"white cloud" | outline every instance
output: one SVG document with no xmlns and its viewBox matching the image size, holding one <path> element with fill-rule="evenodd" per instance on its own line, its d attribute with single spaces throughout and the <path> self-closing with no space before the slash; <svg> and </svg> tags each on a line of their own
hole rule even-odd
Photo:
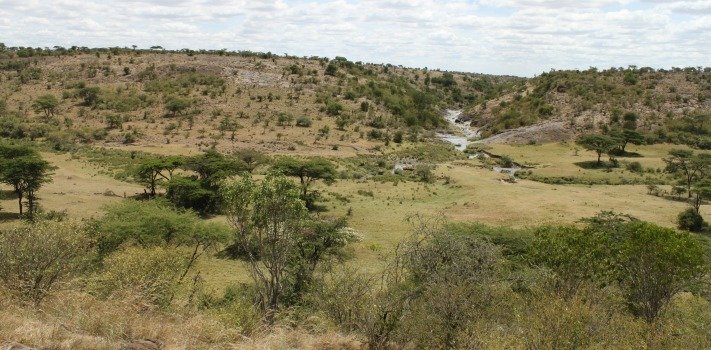
<svg viewBox="0 0 711 350">
<path fill-rule="evenodd" d="M 87 0 L 32 1 L 6 0 L 0 2 L 0 40 L 11 46 L 141 46 L 161 45 L 170 48 L 259 50 L 300 55 L 344 56 L 357 60 L 490 73 L 533 75 L 552 68 L 579 68 L 635 65 L 664 67 L 709 65 L 711 47 L 711 0 L 589 0 L 585 1 L 571 0 L 397 0 L 393 1 L 315 0 L 141 0 L 115 1 Z"/>
</svg>

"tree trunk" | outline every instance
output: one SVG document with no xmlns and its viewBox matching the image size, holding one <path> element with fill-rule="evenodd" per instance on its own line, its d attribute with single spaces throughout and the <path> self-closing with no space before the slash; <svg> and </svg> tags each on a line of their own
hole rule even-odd
<svg viewBox="0 0 711 350">
<path fill-rule="evenodd" d="M 27 196 L 28 200 L 28 216 L 30 220 L 32 220 L 34 215 L 35 209 L 35 204 L 34 191 L 29 191 Z"/>
<path fill-rule="evenodd" d="M 23 196 L 21 191 L 17 191 L 18 200 L 19 210 L 19 214 L 22 215 L 23 213 L 23 206 L 22 199 L 23 201 Z"/>
</svg>

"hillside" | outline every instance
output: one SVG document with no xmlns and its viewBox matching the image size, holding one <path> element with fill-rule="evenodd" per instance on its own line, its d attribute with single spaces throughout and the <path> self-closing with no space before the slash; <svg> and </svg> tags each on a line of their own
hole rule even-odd
<svg viewBox="0 0 711 350">
<path fill-rule="evenodd" d="M 635 123 L 634 127 L 653 136 L 655 142 L 678 142 L 709 148 L 709 124 L 702 121 L 700 126 L 694 125 L 694 117 L 711 113 L 711 68 L 694 68 L 663 70 L 631 67 L 627 69 L 572 71 L 552 71 L 511 86 L 487 100 L 469 106 L 465 112 L 472 118 L 472 124 L 481 128 L 484 137 L 505 133 L 489 141 L 497 143 L 518 143 L 555 141 L 569 139 L 582 132 L 603 131 L 624 126 L 625 123 Z M 684 132 L 695 136 L 678 135 Z"/>
<path fill-rule="evenodd" d="M 404 136 L 416 141 L 428 130 L 448 127 L 441 116 L 441 110 L 483 100 L 497 90 L 498 82 L 514 79 L 463 73 L 449 73 L 348 61 L 341 57 L 332 60 L 317 57 L 305 58 L 248 52 L 178 52 L 120 49 L 68 49 L 39 50 L 14 48 L 0 52 L 0 102 L 2 117 L 2 136 L 13 138 L 47 138 L 59 149 L 71 148 L 74 143 L 170 147 L 174 149 L 216 148 L 224 151 L 248 146 L 265 152 L 334 155 L 366 153 L 394 139 L 398 143 Z"/>
</svg>

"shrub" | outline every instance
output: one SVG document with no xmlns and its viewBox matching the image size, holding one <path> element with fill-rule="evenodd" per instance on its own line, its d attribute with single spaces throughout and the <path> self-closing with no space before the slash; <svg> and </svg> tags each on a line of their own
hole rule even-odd
<svg viewBox="0 0 711 350">
<path fill-rule="evenodd" d="M 129 248 L 115 253 L 104 260 L 104 270 L 93 279 L 90 284 L 90 289 L 102 297 L 107 298 L 118 295 L 135 298 L 139 301 L 143 301 L 155 306 L 166 307 L 170 304 L 176 292 L 181 272 L 187 263 L 184 254 L 178 250 L 162 247 L 156 247 L 148 249 L 134 247 Z"/>
<path fill-rule="evenodd" d="M 634 173 L 643 173 L 644 170 L 640 162 L 634 161 L 635 162 L 631 162 L 626 165 L 626 169 Z"/>
<path fill-rule="evenodd" d="M 21 298 L 33 301 L 37 303 L 71 277 L 84 268 L 90 255 L 88 251 L 90 242 L 83 228 L 71 223 L 46 223 L 26 225 L 10 229 L 0 233 L 0 279 L 10 292 Z"/>
<path fill-rule="evenodd" d="M 166 201 L 153 200 L 151 201 L 124 201 L 108 206 L 106 215 L 93 223 L 99 233 L 98 240 L 98 250 L 103 256 L 116 250 L 125 243 L 130 243 L 145 247 L 160 245 L 168 243 L 179 243 L 188 239 L 198 219 L 193 212 L 178 212 L 171 209 Z"/>
<path fill-rule="evenodd" d="M 301 127 L 306 127 L 306 128 L 310 127 L 312 123 L 311 119 L 305 116 L 301 116 L 303 117 L 299 117 L 296 122 L 296 126 Z"/>
<path fill-rule="evenodd" d="M 695 232 L 699 232 L 703 230 L 707 225 L 702 216 L 693 208 L 688 208 L 680 213 L 677 220 L 678 228 L 684 230 Z"/>
<path fill-rule="evenodd" d="M 434 182 L 435 178 L 433 171 L 434 167 L 430 165 L 424 164 L 419 164 L 415 166 L 414 172 L 415 174 L 421 182 L 429 183 Z"/>
<path fill-rule="evenodd" d="M 328 115 L 335 116 L 339 115 L 344 108 L 342 104 L 338 102 L 332 101 L 331 101 L 327 103 L 326 108 L 326 112 Z"/>
</svg>

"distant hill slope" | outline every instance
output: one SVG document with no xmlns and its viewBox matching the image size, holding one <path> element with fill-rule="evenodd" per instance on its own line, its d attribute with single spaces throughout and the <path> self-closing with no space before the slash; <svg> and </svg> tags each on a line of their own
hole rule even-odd
<svg viewBox="0 0 711 350">
<path fill-rule="evenodd" d="M 679 140 L 685 143 L 708 143 L 709 128 L 708 117 L 711 113 L 711 68 L 692 68 L 667 70 L 639 69 L 633 67 L 628 69 L 572 71 L 554 71 L 514 84 L 487 100 L 470 105 L 464 113 L 472 117 L 472 123 L 481 128 L 483 136 L 487 137 L 515 129 L 495 138 L 495 142 L 515 142 L 550 141 L 569 138 L 583 132 L 605 131 L 611 128 L 623 126 L 627 119 L 636 118 L 634 127 L 641 131 L 663 138 L 679 137 L 678 132 L 689 134 L 694 140 Z M 540 135 L 535 131 L 544 130 Z"/>
<path fill-rule="evenodd" d="M 8 48 L 0 43 L 0 137 L 45 139 L 60 149 L 83 143 L 148 147 L 202 149 L 212 146 L 224 151 L 248 147 L 272 153 L 320 154 L 336 156 L 375 151 L 390 143 L 421 140 L 434 135 L 431 131 L 448 128 L 442 116 L 445 108 L 462 108 L 484 137 L 497 136 L 487 141 L 502 143 L 527 143 L 570 139 L 583 132 L 602 131 L 622 126 L 631 112 L 635 117 L 635 127 L 654 140 L 685 143 L 704 148 L 711 146 L 708 118 L 711 113 L 711 67 L 662 70 L 644 68 L 574 71 L 554 71 L 529 79 L 458 72 L 449 72 L 350 61 L 346 58 L 298 57 L 257 52 L 136 50 L 125 48 L 56 48 L 50 49 Z"/>
<path fill-rule="evenodd" d="M 451 73 L 348 61 L 342 57 L 334 58 L 280 56 L 269 53 L 183 50 L 179 52 L 121 49 L 56 48 L 52 49 L 6 48 L 0 45 L 0 136 L 19 138 L 47 138 L 58 148 L 71 147 L 73 143 L 160 145 L 227 149 L 247 147 L 273 152 L 337 155 L 350 152 L 366 152 L 392 141 L 417 139 L 428 130 L 447 127 L 442 117 L 442 109 L 482 101 L 500 92 L 505 83 L 517 79 L 466 73 Z M 43 109 L 42 104 L 52 104 L 54 98 L 57 105 Z"/>
</svg>

